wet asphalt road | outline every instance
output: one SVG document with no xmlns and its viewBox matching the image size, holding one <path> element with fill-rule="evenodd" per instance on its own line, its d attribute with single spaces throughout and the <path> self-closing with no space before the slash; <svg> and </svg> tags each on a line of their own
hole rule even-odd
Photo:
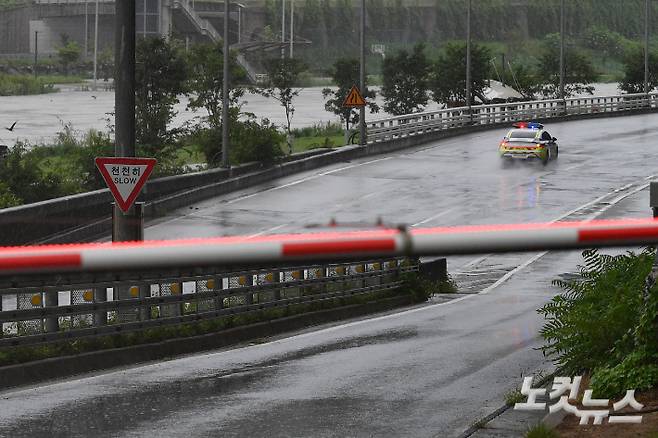
<svg viewBox="0 0 658 438">
<path fill-rule="evenodd" d="M 465 295 L 445 303 L 441 297 L 405 312 L 337 324 L 264 343 L 112 372 L 77 380 L 0 393 L 0 436 L 391 436 L 455 436 L 503 403 L 505 392 L 521 383 L 522 375 L 551 367 L 535 348 L 541 344 L 537 334 L 541 321 L 534 311 L 556 292 L 549 281 L 574 271 L 580 259 L 577 252 L 553 253 L 450 258 L 449 268 L 465 291 L 486 293 Z M 658 172 L 652 161 L 658 143 L 658 114 L 632 117 L 552 124 L 549 131 L 560 140 L 560 159 L 543 168 L 539 163 L 502 168 L 494 152 L 502 131 L 492 131 L 451 139 L 384 157 L 373 157 L 294 176 L 178 211 L 147 228 L 147 239 L 225 234 L 300 231 L 308 224 L 325 223 L 333 216 L 340 222 L 371 221 L 381 214 L 385 221 L 423 226 L 538 221 L 600 217 L 644 216 L 649 213 L 644 177 Z M 503 274 L 516 272 L 505 282 L 496 282 Z M 513 269 L 535 260 L 517 272 Z"/>
</svg>

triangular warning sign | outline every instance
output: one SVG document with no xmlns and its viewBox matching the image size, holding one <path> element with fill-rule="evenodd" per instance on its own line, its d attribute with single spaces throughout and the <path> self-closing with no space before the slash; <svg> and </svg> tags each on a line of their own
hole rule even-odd
<svg viewBox="0 0 658 438">
<path fill-rule="evenodd" d="M 122 211 L 127 212 L 135 200 L 151 173 L 156 163 L 156 159 L 150 158 L 103 157 L 96 157 L 95 162 L 108 187 L 112 193 L 118 205 Z"/>
<path fill-rule="evenodd" d="M 342 105 L 344 107 L 358 107 L 365 106 L 366 102 L 360 93 L 358 88 L 354 85 L 351 89 L 344 101 Z"/>
</svg>

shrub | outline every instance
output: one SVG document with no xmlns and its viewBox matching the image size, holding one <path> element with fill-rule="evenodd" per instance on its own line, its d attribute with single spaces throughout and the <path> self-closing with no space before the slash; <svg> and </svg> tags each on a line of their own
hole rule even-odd
<svg viewBox="0 0 658 438">
<path fill-rule="evenodd" d="M 541 348 L 545 354 L 554 357 L 556 364 L 567 374 L 578 374 L 586 370 L 592 372 L 592 387 L 598 396 L 615 396 L 629 389 L 647 389 L 658 383 L 658 364 L 656 322 L 658 311 L 658 288 L 654 285 L 647 291 L 645 287 L 647 278 L 654 260 L 654 251 L 648 249 L 638 254 L 630 253 L 614 256 L 599 254 L 595 249 L 583 252 L 585 265 L 580 267 L 581 279 L 566 282 L 558 280 L 553 283 L 566 290 L 537 311 L 546 317 L 546 322 L 540 332 L 547 343 Z"/>
<path fill-rule="evenodd" d="M 278 132 L 276 128 L 268 119 L 264 119 L 259 123 L 252 119 L 236 123 L 231 132 L 231 160 L 239 163 L 244 162 L 258 161 L 267 164 L 271 164 L 283 155 L 280 145 L 284 140 L 284 136 Z"/>
</svg>

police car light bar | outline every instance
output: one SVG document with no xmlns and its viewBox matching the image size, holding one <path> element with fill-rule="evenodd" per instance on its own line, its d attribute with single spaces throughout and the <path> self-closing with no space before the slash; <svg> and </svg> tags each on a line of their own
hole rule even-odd
<svg viewBox="0 0 658 438">
<path fill-rule="evenodd" d="M 513 124 L 513 128 L 514 127 L 521 129 L 527 128 L 528 129 L 543 129 L 543 124 L 536 122 L 517 122 Z"/>
<path fill-rule="evenodd" d="M 380 229 L 363 231 L 254 236 L 238 236 L 179 240 L 12 247 L 0 248 L 0 276 L 18 273 L 77 272 L 107 272 L 178 267 L 239 265 L 243 266 L 303 262 L 322 262 L 330 260 L 356 260 L 375 257 L 480 254 L 499 252 L 521 252 L 649 245 L 658 243 L 658 220 L 648 219 L 468 226 L 409 229 Z"/>
</svg>

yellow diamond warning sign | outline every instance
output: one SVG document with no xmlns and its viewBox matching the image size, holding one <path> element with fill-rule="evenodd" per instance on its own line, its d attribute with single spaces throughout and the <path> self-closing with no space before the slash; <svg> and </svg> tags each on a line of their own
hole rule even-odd
<svg viewBox="0 0 658 438">
<path fill-rule="evenodd" d="M 342 105 L 344 107 L 358 107 L 365 106 L 366 102 L 360 93 L 356 85 L 354 85 L 345 99 Z"/>
</svg>

